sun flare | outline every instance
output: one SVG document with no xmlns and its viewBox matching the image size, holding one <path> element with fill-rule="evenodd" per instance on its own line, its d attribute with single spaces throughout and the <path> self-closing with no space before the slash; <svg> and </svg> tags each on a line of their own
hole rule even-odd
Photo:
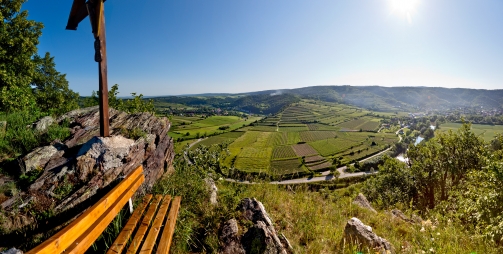
<svg viewBox="0 0 503 254">
<path fill-rule="evenodd" d="M 412 13 L 414 12 L 419 0 L 389 0 L 391 7 L 393 13 L 397 13 L 406 16 L 407 19 L 409 23 L 412 23 Z"/>
</svg>

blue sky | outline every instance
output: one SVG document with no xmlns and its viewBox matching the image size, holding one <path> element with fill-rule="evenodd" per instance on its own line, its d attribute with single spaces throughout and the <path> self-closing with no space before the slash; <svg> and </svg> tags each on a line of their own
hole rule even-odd
<svg viewBox="0 0 503 254">
<path fill-rule="evenodd" d="M 148 96 L 205 93 L 231 93 L 275 89 L 282 89 L 321 85 L 441 86 L 486 89 L 503 89 L 503 0 L 358 0 L 346 1 L 324 0 L 156 0 L 143 1 L 123 0 L 109 0 L 105 3 L 109 81 L 110 86 L 117 83 L 123 97 L 134 91 Z M 58 71 L 66 73 L 72 89 L 84 96 L 98 89 L 98 67 L 94 59 L 93 38 L 88 18 L 82 21 L 77 31 L 65 30 L 72 0 L 30 0 L 23 7 L 31 19 L 43 22 L 45 27 L 39 45 L 39 55 L 49 51 L 55 58 Z"/>
</svg>

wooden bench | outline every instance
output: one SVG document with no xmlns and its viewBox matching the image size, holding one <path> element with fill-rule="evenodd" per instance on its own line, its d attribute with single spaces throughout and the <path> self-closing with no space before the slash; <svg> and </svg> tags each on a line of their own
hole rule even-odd
<svg viewBox="0 0 503 254">
<path fill-rule="evenodd" d="M 46 253 L 50 254 L 61 253 L 84 253 L 97 239 L 125 205 L 128 201 L 132 210 L 131 197 L 144 181 L 143 168 L 140 166 L 128 174 L 122 181 L 95 204 L 63 229 L 27 253 Z M 180 197 L 171 198 L 171 196 L 154 195 L 146 195 L 141 203 L 133 213 L 123 229 L 107 253 L 121 253 L 129 243 L 128 253 L 135 253 L 140 249 L 140 253 L 151 253 L 156 246 L 157 253 L 168 253 L 171 243 L 181 200 Z M 136 228 L 140 219 L 142 223 Z M 134 232 L 134 237 L 130 242 L 130 239 Z M 151 222 L 155 215 L 155 221 Z M 159 239 L 157 239 L 161 231 Z"/>
</svg>

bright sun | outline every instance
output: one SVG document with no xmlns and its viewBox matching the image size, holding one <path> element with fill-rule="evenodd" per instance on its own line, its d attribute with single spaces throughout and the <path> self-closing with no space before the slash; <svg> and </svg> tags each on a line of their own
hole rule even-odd
<svg viewBox="0 0 503 254">
<path fill-rule="evenodd" d="M 392 12 L 396 12 L 400 14 L 405 15 L 407 18 L 409 23 L 413 22 L 412 21 L 411 15 L 415 10 L 417 3 L 418 5 L 419 0 L 389 0 L 390 4 L 391 4 Z"/>
</svg>

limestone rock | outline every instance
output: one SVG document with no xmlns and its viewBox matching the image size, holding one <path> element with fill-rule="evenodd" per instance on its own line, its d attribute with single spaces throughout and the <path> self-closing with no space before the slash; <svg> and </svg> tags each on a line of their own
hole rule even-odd
<svg viewBox="0 0 503 254">
<path fill-rule="evenodd" d="M 221 251 L 222 254 L 244 254 L 245 252 L 239 240 L 239 230 L 238 225 L 236 219 L 232 219 L 224 223 L 224 224 L 221 230 L 219 239 L 223 243 L 224 247 Z"/>
<path fill-rule="evenodd" d="M 58 150 L 55 146 L 51 145 L 47 146 L 41 147 L 36 148 L 31 152 L 22 158 L 20 167 L 22 173 L 26 173 L 33 170 L 40 170 L 44 168 L 47 163 L 51 158 Z"/>
<path fill-rule="evenodd" d="M 242 243 L 247 253 L 261 253 L 268 254 L 287 253 L 284 247 L 272 227 L 268 227 L 263 221 L 257 221 L 244 235 L 242 239 Z"/>
<path fill-rule="evenodd" d="M 23 251 L 20 250 L 15 248 L 13 248 L 0 252 L 0 254 L 23 254 Z"/>
<path fill-rule="evenodd" d="M 207 185 L 207 187 L 210 192 L 210 203 L 214 205 L 216 205 L 218 204 L 217 199 L 217 192 L 218 190 L 213 179 L 209 177 L 205 179 L 205 181 Z"/>
<path fill-rule="evenodd" d="M 45 132 L 49 126 L 55 122 L 55 120 L 54 118 L 50 116 L 47 116 L 40 119 L 36 122 L 33 125 L 36 130 L 40 132 Z"/>
<path fill-rule="evenodd" d="M 376 213 L 376 210 L 372 207 L 370 203 L 362 193 L 359 193 L 357 197 L 354 199 L 353 204 L 355 204 L 365 209 L 367 209 L 375 213 Z"/>
<path fill-rule="evenodd" d="M 413 220 L 409 218 L 404 214 L 403 213 L 403 212 L 397 209 L 394 209 L 391 211 L 393 218 L 396 218 L 406 222 L 413 223 L 414 223 L 414 220 Z"/>
<path fill-rule="evenodd" d="M 262 203 L 258 201 L 254 198 L 244 198 L 238 207 L 239 210 L 243 212 L 243 216 L 247 219 L 255 223 L 258 221 L 263 221 L 268 226 L 272 226 L 272 222 L 264 207 Z"/>
<path fill-rule="evenodd" d="M 222 244 L 221 253 L 254 253 L 277 254 L 283 254 L 292 253 L 292 248 L 288 240 L 284 235 L 278 236 L 270 218 L 265 209 L 262 203 L 253 198 L 244 198 L 237 208 L 241 211 L 244 219 L 253 223 L 253 225 L 249 227 L 249 223 L 241 223 L 245 233 L 240 238 L 238 232 L 238 222 L 234 219 L 226 222 L 222 228 L 220 235 L 220 240 Z M 232 252 L 232 250 L 236 250 L 236 252 Z M 242 250 L 244 252 L 237 252 Z"/>
<path fill-rule="evenodd" d="M 344 230 L 344 241 L 348 244 L 356 244 L 363 247 L 367 247 L 378 251 L 381 253 L 387 253 L 387 251 L 394 253 L 393 247 L 391 245 L 387 240 L 380 237 L 373 233 L 371 227 L 364 224 L 357 218 L 351 218 L 347 223 Z"/>
<path fill-rule="evenodd" d="M 97 106 L 88 108 L 80 109 L 69 112 L 54 120 L 53 124 L 62 124 L 64 120 L 69 123 L 70 136 L 63 141 L 55 141 L 47 146 L 36 148 L 29 153 L 18 158 L 18 166 L 21 174 L 34 169 L 40 170 L 40 176 L 23 192 L 17 193 L 14 197 L 0 203 L 5 215 L 0 222 L 0 226 L 9 224 L 10 233 L 0 238 L 0 246 L 19 246 L 23 243 L 21 238 L 16 237 L 16 230 L 20 231 L 27 237 L 40 231 L 46 232 L 75 217 L 93 204 L 113 187 L 124 176 L 139 165 L 143 165 L 145 180 L 140 189 L 141 193 L 153 187 L 154 183 L 171 167 L 174 158 L 173 141 L 167 134 L 170 126 L 169 120 L 164 117 L 159 118 L 149 113 L 141 113 L 129 114 L 109 108 L 110 137 L 103 138 L 99 137 L 99 110 Z M 25 204 L 29 200 L 30 211 L 44 212 L 50 209 L 53 216 L 47 221 L 42 221 L 35 220 L 35 214 L 25 213 L 18 207 Z M 48 117 L 37 122 L 35 127 L 44 125 L 48 126 L 51 122 Z M 135 133 L 145 134 L 140 137 L 129 137 L 133 129 Z M 16 217 L 27 218 L 17 221 Z"/>
</svg>

